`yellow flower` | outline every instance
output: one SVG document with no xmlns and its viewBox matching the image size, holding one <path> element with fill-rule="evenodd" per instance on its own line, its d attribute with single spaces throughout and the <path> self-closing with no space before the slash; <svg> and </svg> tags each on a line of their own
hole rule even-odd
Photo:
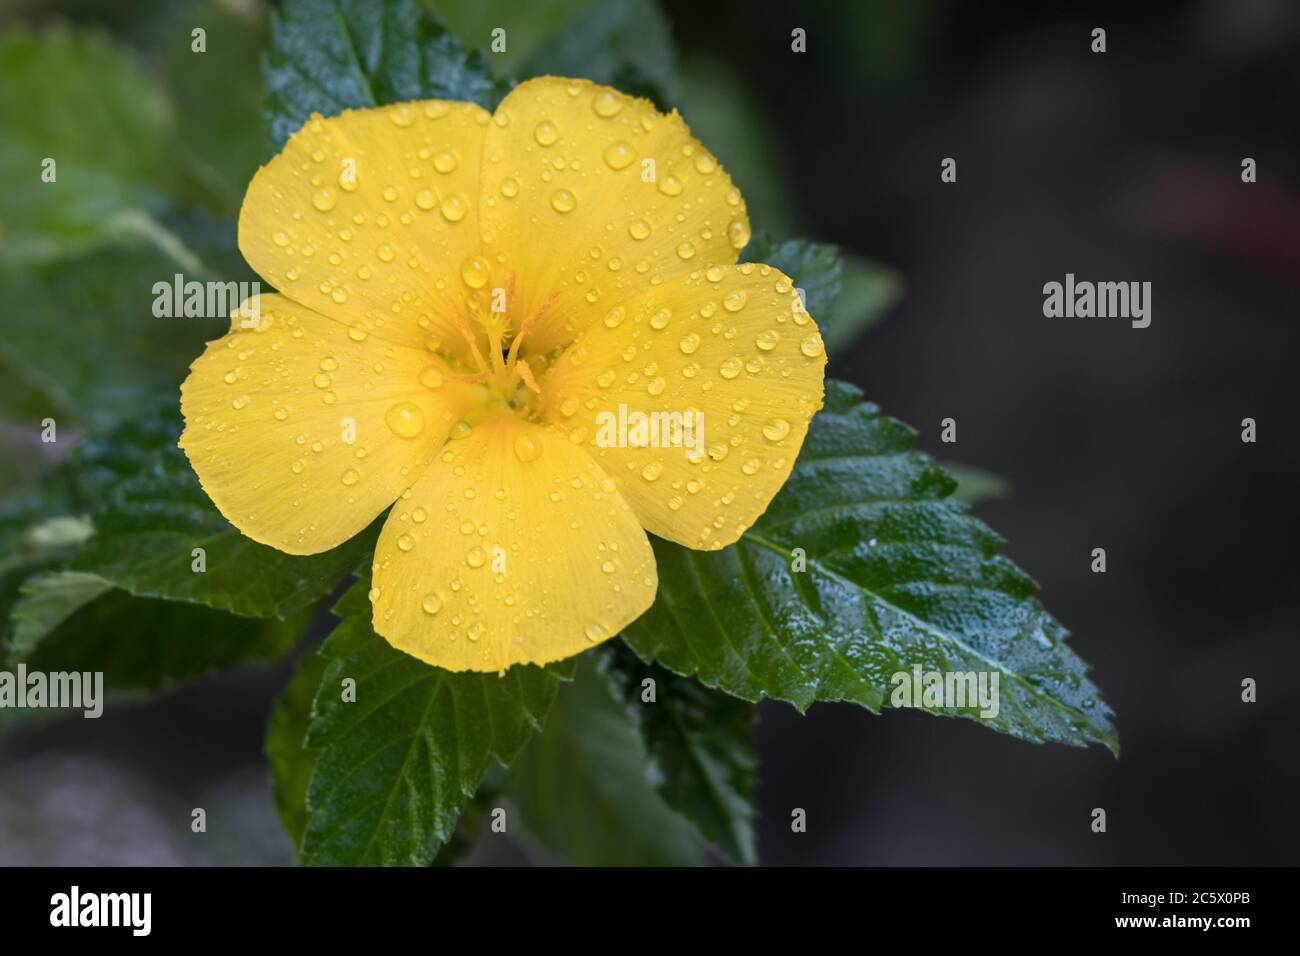
<svg viewBox="0 0 1300 956">
<path fill-rule="evenodd" d="M 332 548 L 363 529 L 392 504 L 373 557 L 373 627 L 395 647 L 444 669 L 490 671 L 566 658 L 618 633 L 653 603 L 658 575 L 646 531 L 697 550 L 730 545 L 759 517 L 790 473 L 811 417 L 822 403 L 825 358 L 819 334 L 787 276 L 765 265 L 735 264 L 751 233 L 743 201 L 729 177 L 675 114 L 663 116 L 646 101 L 583 81 L 544 77 L 518 85 L 491 115 L 474 104 L 425 100 L 313 119 L 254 177 L 240 213 L 239 246 L 248 263 L 280 293 L 260 297 L 261 324 L 247 329 L 239 319 L 196 360 L 180 396 L 186 424 L 181 443 L 213 503 L 248 537 L 286 552 L 305 555 Z"/>
</svg>

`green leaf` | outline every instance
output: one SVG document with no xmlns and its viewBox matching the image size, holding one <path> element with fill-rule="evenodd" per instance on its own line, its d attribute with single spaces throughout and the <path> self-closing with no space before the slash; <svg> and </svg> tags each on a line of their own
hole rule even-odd
<svg viewBox="0 0 1300 956">
<path fill-rule="evenodd" d="M 75 496 L 64 470 L 58 470 L 39 485 L 29 487 L 0 501 L 0 661 L 6 656 L 5 646 L 13 639 L 10 617 L 12 610 L 22 598 L 21 588 L 34 573 L 56 567 L 66 560 L 94 530 L 85 518 L 73 514 Z"/>
<path fill-rule="evenodd" d="M 0 181 L 7 185 L 0 192 L 0 261 L 46 261 L 85 249 L 116 234 L 131 231 L 140 213 L 159 207 L 170 180 L 168 141 L 172 124 L 167 104 L 129 56 L 101 36 L 73 33 L 62 27 L 35 33 L 17 29 L 0 37 Z M 42 181 L 45 159 L 54 159 L 54 182 Z"/>
<path fill-rule="evenodd" d="M 276 809 L 296 851 L 300 851 L 307 825 L 306 797 L 317 754 L 304 743 L 312 717 L 312 704 L 327 665 L 326 658 L 312 652 L 302 659 L 294 676 L 275 702 L 267 726 L 264 751 L 270 765 L 273 796 Z"/>
<path fill-rule="evenodd" d="M 482 53 L 466 51 L 435 17 L 412 0 L 287 0 L 272 21 L 271 46 L 262 69 L 266 92 L 262 112 L 269 131 L 273 153 L 315 113 L 330 117 L 346 110 L 428 98 L 475 102 L 491 110 L 505 89 L 493 79 Z"/>
<path fill-rule="evenodd" d="M 93 527 L 87 519 L 71 514 L 72 498 L 60 485 L 63 475 L 56 475 L 43 487 L 26 489 L 20 494 L 7 498 L 0 506 L 0 575 L 14 569 L 29 568 L 65 561 L 93 532 Z"/>
<path fill-rule="evenodd" d="M 264 156 L 265 138 L 261 123 L 262 86 L 259 63 L 269 35 L 262 5 L 237 5 L 217 0 L 204 0 L 185 12 L 172 26 L 174 36 L 164 59 L 164 78 L 175 107 L 178 140 L 189 175 L 202 187 L 197 198 L 216 211 L 236 215 L 248 184 Z M 199 27 L 206 31 L 205 52 L 194 51 L 191 30 Z"/>
<path fill-rule="evenodd" d="M 842 252 L 843 276 L 840 295 L 831 308 L 829 326 L 822 334 L 828 351 L 837 352 L 847 346 L 863 332 L 877 324 L 903 294 L 902 279 L 891 269 L 875 261 L 849 253 Z"/>
<path fill-rule="evenodd" d="M 318 753 L 307 796 L 309 818 L 302 849 L 311 863 L 321 865 L 429 865 L 452 834 L 458 817 L 494 760 L 508 765 L 541 724 L 554 699 L 559 681 L 571 674 L 571 667 L 513 666 L 501 676 L 470 672 L 452 673 L 428 665 L 393 648 L 372 630 L 368 572 L 345 595 L 334 612 L 343 619 L 319 651 L 328 661 L 315 700 L 306 745 Z M 344 700 L 344 680 L 355 681 L 355 701 Z"/>
<path fill-rule="evenodd" d="M 605 0 L 594 7 L 577 13 L 534 53 L 523 73 L 528 76 L 547 75 L 586 78 L 599 83 L 611 85 L 631 94 L 646 96 L 662 109 L 672 102 L 676 91 L 675 54 L 668 22 L 654 0 Z"/>
<path fill-rule="evenodd" d="M 577 680 L 563 687 L 543 733 L 532 741 L 512 766 L 509 792 L 530 835 L 550 854 L 578 866 L 696 865 L 703 860 L 691 826 L 664 803 L 651 780 L 652 768 L 636 722 L 616 697 L 608 678 L 599 668 L 592 653 L 579 656 Z"/>
<path fill-rule="evenodd" d="M 959 485 L 952 495 L 955 499 L 972 506 L 987 500 L 1008 498 L 1011 493 L 1011 484 L 1007 479 L 975 467 L 945 461 L 942 466 Z"/>
<path fill-rule="evenodd" d="M 25 657 L 30 669 L 45 671 L 103 671 L 106 685 L 110 690 L 143 690 L 154 691 L 239 665 L 268 663 L 286 654 L 297 640 L 306 624 L 307 612 L 289 621 L 268 621 L 234 617 L 196 605 L 136 598 L 118 590 L 111 590 L 80 607 L 37 643 Z"/>
<path fill-rule="evenodd" d="M 793 280 L 797 288 L 803 289 L 805 306 L 818 325 L 829 353 L 845 346 L 864 330 L 875 323 L 900 294 L 900 285 L 894 273 L 880 265 L 860 257 L 844 254 L 834 245 L 813 243 L 803 240 L 788 240 L 777 244 L 762 234 L 753 238 L 740 258 L 745 261 L 766 263 L 779 269 Z"/>
<path fill-rule="evenodd" d="M 157 427 L 125 426 L 108 439 L 85 448 L 77 463 L 97 489 L 110 488 L 106 505 L 94 515 L 95 534 L 72 559 L 70 569 L 95 574 L 134 595 L 195 603 L 245 616 L 287 618 L 327 595 L 373 545 L 377 525 L 330 551 L 310 556 L 292 556 L 250 540 L 226 521 L 204 493 L 183 452 L 176 447 L 181 425 L 173 412 L 155 419 Z M 204 572 L 194 571 L 194 549 L 203 548 Z"/>
<path fill-rule="evenodd" d="M 311 861 L 300 853 L 308 819 L 306 800 L 311 777 L 317 758 L 317 750 L 307 747 L 305 740 L 311 721 L 313 702 L 328 662 L 321 654 L 312 653 L 303 658 L 295 675 L 276 701 L 268 724 L 264 748 L 271 770 L 273 797 L 280 818 L 302 863 Z M 452 834 L 438 852 L 432 865 L 453 865 L 472 849 L 483 819 L 498 799 L 503 788 L 490 770 L 480 787 L 464 808 Z"/>
<path fill-rule="evenodd" d="M 87 428 L 108 429 L 164 396 L 172 404 L 189 365 L 206 341 L 224 334 L 229 328 L 229 316 L 158 318 L 153 313 L 155 283 L 172 284 L 178 270 L 193 278 L 194 274 L 167 253 L 149 246 L 97 250 L 80 258 L 31 267 L 0 269 L 0 297 L 7 303 L 5 335 L 0 336 L 0 363 L 25 386 L 44 397 L 40 415 L 55 417 L 61 431 L 69 424 L 68 416 Z M 239 282 L 251 275 L 236 259 L 234 227 L 201 217 L 169 218 L 166 223 L 167 242 L 174 242 L 181 258 L 190 258 L 220 272 L 220 281 Z"/>
<path fill-rule="evenodd" d="M 66 571 L 53 571 L 34 576 L 22 585 L 19 598 L 12 610 L 12 634 L 7 641 L 8 654 L 16 659 L 25 659 L 39 642 L 83 606 L 112 589 L 112 585 L 96 575 Z"/>
<path fill-rule="evenodd" d="M 503 77 L 517 71 L 547 38 L 578 13 L 594 6 L 597 0 L 552 0 L 522 4 L 515 0 L 429 0 L 433 8 L 451 30 L 471 48 L 490 51 L 493 29 L 500 28 L 507 29 L 506 50 L 486 52 L 486 58 L 496 76 Z"/>
<path fill-rule="evenodd" d="M 638 655 L 744 699 L 778 698 L 802 710 L 815 701 L 851 701 L 876 712 L 890 702 L 894 676 L 920 666 L 924 672 L 985 672 L 998 675 L 1000 706 L 996 717 L 980 718 L 978 706 L 929 709 L 934 713 L 966 716 L 1023 739 L 1083 745 L 1095 741 L 1119 751 L 1110 711 L 1086 675 L 1086 666 L 1065 643 L 1067 632 L 1035 600 L 1035 583 L 999 553 L 1001 539 L 949 497 L 956 483 L 927 457 L 912 450 L 914 432 L 861 401 L 861 391 L 843 382 L 827 381 L 826 405 L 813 421 L 791 478 L 756 524 L 734 546 L 707 554 L 654 540 L 661 585 L 655 605 L 624 634 Z M 801 553 L 807 570 L 793 569 Z"/>
<path fill-rule="evenodd" d="M 615 692 L 639 726 L 643 741 L 657 774 L 657 790 L 667 803 L 694 823 L 703 837 L 736 862 L 752 865 L 758 863 L 754 830 L 756 777 L 758 761 L 754 740 L 755 708 L 749 703 L 641 661 L 620 642 L 610 644 L 605 666 Z M 645 702 L 643 680 L 654 680 L 655 700 Z"/>
</svg>

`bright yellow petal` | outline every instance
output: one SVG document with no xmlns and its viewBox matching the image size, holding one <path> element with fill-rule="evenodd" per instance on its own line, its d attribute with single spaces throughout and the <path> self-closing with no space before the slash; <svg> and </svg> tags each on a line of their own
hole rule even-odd
<svg viewBox="0 0 1300 956">
<path fill-rule="evenodd" d="M 275 294 L 261 297 L 261 326 L 244 330 L 236 314 L 231 333 L 209 344 L 180 390 L 185 426 L 180 443 L 209 496 L 225 517 L 249 537 L 288 553 L 305 554 L 327 550 L 354 535 L 397 498 L 434 458 L 447 433 L 475 393 L 471 387 L 448 381 L 430 389 L 437 376 L 427 371 L 438 362 L 424 350 L 388 343 L 371 336 L 355 342 L 347 327 Z"/>
<path fill-rule="evenodd" d="M 314 116 L 254 178 L 246 194 L 239 221 L 239 248 L 253 269 L 287 297 L 340 322 L 360 326 L 373 335 L 399 344 L 420 345 L 434 337 L 458 355 L 463 347 L 445 299 L 449 289 L 458 301 L 463 291 L 462 270 L 479 255 L 478 193 L 484 137 L 491 116 L 475 104 L 422 101 L 348 112 L 326 119 Z"/>
<path fill-rule="evenodd" d="M 485 253 L 496 271 L 513 270 L 518 279 L 511 311 L 516 321 L 547 306 L 543 317 L 529 332 L 523 349 L 533 355 L 572 341 L 577 332 L 638 291 L 694 268 L 733 264 L 751 234 L 742 198 L 714 157 L 693 138 L 679 114 L 661 115 L 650 103 L 586 81 L 544 77 L 519 84 L 499 106 L 487 134 L 482 181 L 482 221 Z"/>
<path fill-rule="evenodd" d="M 592 327 L 562 355 L 542 385 L 547 421 L 583 444 L 614 480 L 648 531 L 694 549 L 717 549 L 733 542 L 755 521 L 790 474 L 812 416 L 822 403 L 825 356 L 817 326 L 802 308 L 789 278 L 769 266 L 747 264 L 699 271 L 671 280 L 625 303 L 621 312 Z M 621 404 L 628 413 L 703 414 L 702 429 L 689 436 L 684 430 L 677 436 L 678 447 L 604 447 L 619 438 L 618 418 Z M 608 415 L 615 419 L 614 429 L 601 434 Z"/>
<path fill-rule="evenodd" d="M 657 577 L 653 553 L 639 522 L 610 480 L 585 451 L 558 435 L 505 414 L 482 423 L 465 437 L 449 441 L 439 459 L 392 509 L 375 552 L 372 598 L 374 628 L 395 647 L 429 663 L 450 670 L 498 671 L 519 663 L 544 663 L 572 656 L 616 634 L 648 608 L 655 596 Z"/>
</svg>

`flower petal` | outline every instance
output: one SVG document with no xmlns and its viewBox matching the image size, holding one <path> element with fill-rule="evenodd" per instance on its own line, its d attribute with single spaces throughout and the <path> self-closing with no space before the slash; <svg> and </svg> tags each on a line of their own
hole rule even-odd
<svg viewBox="0 0 1300 956">
<path fill-rule="evenodd" d="M 635 515 L 589 455 L 560 436 L 504 414 L 475 427 L 468 436 L 448 442 L 440 458 L 395 506 L 385 525 L 375 553 L 372 598 L 374 629 L 400 650 L 447 670 L 497 671 L 521 663 L 541 664 L 571 656 L 617 633 L 649 607 L 655 596 L 657 577 L 653 553 Z"/>
<path fill-rule="evenodd" d="M 237 312 L 229 334 L 208 344 L 180 390 L 185 426 L 180 442 L 205 490 L 224 516 L 249 537 L 291 554 L 308 554 L 330 549 L 362 529 L 397 497 L 434 458 L 449 429 L 471 398 L 472 388 L 453 382 L 422 389 L 419 374 L 432 363 L 430 353 L 366 337 L 356 342 L 344 326 L 275 294 L 260 299 L 261 323 L 257 329 L 241 328 Z"/>
<path fill-rule="evenodd" d="M 543 318 L 530 330 L 524 349 L 536 355 L 573 340 L 576 334 L 621 301 L 657 282 L 698 267 L 733 264 L 751 235 L 743 199 L 715 158 L 694 139 L 679 114 L 661 115 L 651 103 L 587 81 L 544 77 L 521 83 L 500 103 L 487 134 L 482 183 L 482 222 L 486 255 L 518 275 L 511 313 L 522 318 L 542 308 L 554 293 Z"/>
<path fill-rule="evenodd" d="M 478 188 L 484 137 L 491 116 L 475 104 L 423 101 L 352 111 L 326 119 L 314 116 L 253 179 L 246 194 L 239 221 L 239 248 L 254 270 L 289 298 L 340 322 L 364 327 L 369 333 L 399 344 L 420 345 L 433 335 L 455 354 L 465 348 L 444 299 L 444 288 L 462 293 L 462 270 L 479 255 Z"/>
<path fill-rule="evenodd" d="M 822 405 L 825 354 L 816 325 L 804 310 L 789 278 L 767 265 L 746 264 L 698 271 L 667 282 L 627 302 L 619 313 L 592 327 L 559 358 L 543 385 L 546 420 L 583 444 L 614 479 L 648 531 L 695 549 L 716 549 L 734 542 L 762 513 L 790 473 L 812 416 Z M 667 447 L 659 423 L 645 434 L 657 447 L 621 447 L 620 405 L 633 426 L 635 413 L 703 413 L 702 430 L 678 434 L 676 447 Z M 626 436 L 636 441 L 635 427 Z"/>
</svg>

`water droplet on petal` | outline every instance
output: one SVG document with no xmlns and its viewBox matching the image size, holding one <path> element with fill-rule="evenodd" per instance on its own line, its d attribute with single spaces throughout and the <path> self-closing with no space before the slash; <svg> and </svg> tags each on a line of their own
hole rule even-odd
<svg viewBox="0 0 1300 956">
<path fill-rule="evenodd" d="M 723 307 L 728 311 L 734 313 L 743 309 L 747 301 L 747 295 L 742 289 L 734 289 L 726 294 L 723 299 Z"/>
<path fill-rule="evenodd" d="M 698 348 L 700 344 L 700 337 L 696 332 L 692 332 L 683 337 L 678 346 L 683 354 L 693 354 Z"/>
<path fill-rule="evenodd" d="M 751 232 L 748 223 L 743 219 L 737 219 L 732 221 L 728 227 L 728 238 L 732 247 L 738 250 L 742 249 L 749 243 L 751 236 Z"/>
<path fill-rule="evenodd" d="M 603 118 L 609 118 L 619 113 L 623 108 L 624 104 L 622 99 L 612 91 L 605 90 L 596 94 L 592 102 L 594 113 Z"/>
<path fill-rule="evenodd" d="M 461 276 L 466 285 L 474 289 L 479 289 L 486 285 L 489 280 L 490 265 L 482 256 L 476 256 L 465 260 L 461 267 Z"/>
<path fill-rule="evenodd" d="M 436 614 L 443 606 L 443 601 L 441 597 L 435 593 L 430 593 L 424 597 L 421 604 L 422 610 L 426 613 L 432 615 Z"/>
<path fill-rule="evenodd" d="M 577 202 L 576 198 L 570 190 L 566 189 L 559 189 L 551 196 L 551 202 L 552 208 L 561 213 L 568 213 L 572 211 L 576 208 Z"/>
<path fill-rule="evenodd" d="M 336 196 L 332 190 L 328 188 L 321 188 L 315 192 L 312 198 L 312 204 L 318 211 L 327 212 L 331 210 L 335 207 L 337 200 Z"/>
<path fill-rule="evenodd" d="M 394 434 L 401 438 L 408 439 L 418 436 L 424 430 L 424 415 L 419 406 L 411 402 L 398 402 L 390 407 L 385 414 L 385 423 Z"/>
<path fill-rule="evenodd" d="M 801 352 L 807 357 L 814 358 L 822 354 L 823 347 L 820 336 L 815 333 L 804 338 L 800 345 Z"/>
<path fill-rule="evenodd" d="M 356 484 L 359 480 L 360 476 L 357 470 L 349 468 L 342 473 L 341 480 L 344 485 L 351 486 Z"/>
<path fill-rule="evenodd" d="M 534 133 L 534 137 L 539 144 L 543 146 L 549 146 L 554 144 L 558 138 L 558 131 L 555 125 L 549 121 L 544 120 L 536 126 Z"/>
<path fill-rule="evenodd" d="M 759 333 L 755 340 L 756 347 L 764 351 L 772 351 L 777 345 L 779 341 L 779 334 L 774 330 L 768 329 Z"/>
<path fill-rule="evenodd" d="M 528 463 L 536 460 L 542 455 L 542 445 L 533 435 L 524 433 L 516 437 L 513 447 L 516 457 L 522 462 Z"/>
<path fill-rule="evenodd" d="M 444 199 L 441 205 L 441 213 L 446 220 L 453 223 L 461 221 L 467 213 L 468 205 L 465 200 L 458 195 L 451 195 Z"/>
<path fill-rule="evenodd" d="M 613 170 L 622 170 L 632 163 L 635 157 L 635 153 L 632 147 L 626 142 L 616 142 L 607 147 L 603 154 L 606 164 Z"/>
<path fill-rule="evenodd" d="M 778 418 L 770 420 L 763 428 L 763 434 L 769 440 L 775 442 L 779 442 L 788 436 L 790 432 L 790 426 L 789 422 L 783 419 Z"/>
</svg>

